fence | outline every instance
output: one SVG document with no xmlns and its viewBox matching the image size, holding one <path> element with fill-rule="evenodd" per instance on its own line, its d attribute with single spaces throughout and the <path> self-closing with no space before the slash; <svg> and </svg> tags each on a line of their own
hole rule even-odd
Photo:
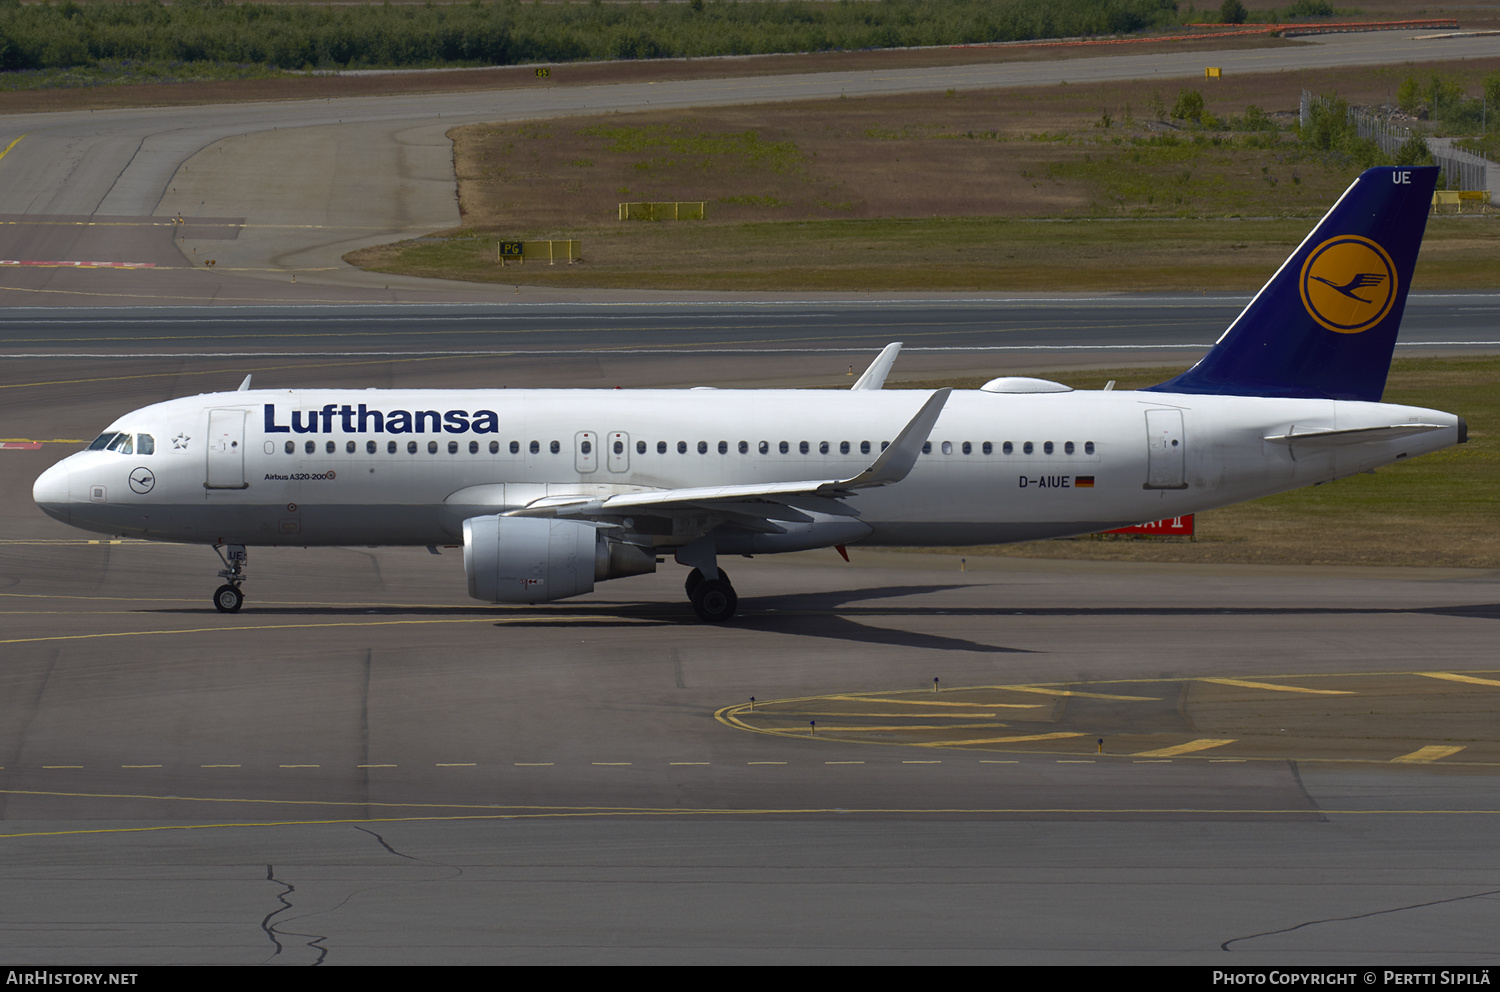
<svg viewBox="0 0 1500 992">
<path fill-rule="evenodd" d="M 1450 148 L 1435 148 L 1429 142 L 1428 147 L 1435 163 L 1441 168 L 1448 187 L 1470 190 L 1484 190 L 1488 188 L 1487 177 L 1488 161 L 1480 156 Z M 1394 157 L 1405 142 L 1417 133 L 1412 128 L 1401 126 L 1351 107 L 1348 111 L 1348 118 L 1361 138 L 1372 140 L 1383 153 Z M 1304 127 L 1310 123 L 1312 106 L 1315 101 L 1326 106 L 1331 101 L 1325 97 L 1316 97 L 1304 89 L 1301 94 L 1300 121 Z"/>
<path fill-rule="evenodd" d="M 619 204 L 619 220 L 703 220 L 706 212 L 706 201 L 667 201 L 663 202 L 628 202 Z"/>
</svg>

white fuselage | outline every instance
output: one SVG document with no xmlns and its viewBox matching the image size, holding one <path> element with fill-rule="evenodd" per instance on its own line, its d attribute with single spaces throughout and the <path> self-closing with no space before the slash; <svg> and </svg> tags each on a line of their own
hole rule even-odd
<svg viewBox="0 0 1500 992">
<path fill-rule="evenodd" d="M 254 390 L 194 396 L 149 406 L 122 417 L 106 430 L 133 436 L 132 450 L 90 450 L 67 457 L 37 480 L 36 500 L 49 514 L 81 528 L 154 540 L 243 545 L 439 545 L 462 541 L 464 519 L 526 506 L 543 497 L 851 478 L 864 470 L 911 418 L 928 393 L 902 390 L 697 390 Z M 930 447 L 904 480 L 847 497 L 859 524 L 817 544 L 958 545 L 1019 541 L 1087 532 L 1190 513 L 1338 478 L 1456 443 L 1459 418 L 1432 410 L 1361 402 L 1111 391 L 1025 393 L 953 392 L 930 435 Z M 1442 426 L 1412 437 L 1304 447 L 1265 438 L 1309 431 L 1344 431 L 1408 423 Z M 671 548 L 679 539 L 641 524 L 656 547 Z M 144 433 L 153 453 L 140 454 Z"/>
</svg>

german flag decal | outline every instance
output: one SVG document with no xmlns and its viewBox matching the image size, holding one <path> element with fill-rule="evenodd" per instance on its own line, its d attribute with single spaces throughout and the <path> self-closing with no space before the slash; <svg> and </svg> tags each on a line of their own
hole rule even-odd
<svg viewBox="0 0 1500 992">
<path fill-rule="evenodd" d="M 1089 475 L 1087 476 L 1077 476 L 1074 481 L 1074 488 L 1094 488 L 1094 476 Z"/>
</svg>

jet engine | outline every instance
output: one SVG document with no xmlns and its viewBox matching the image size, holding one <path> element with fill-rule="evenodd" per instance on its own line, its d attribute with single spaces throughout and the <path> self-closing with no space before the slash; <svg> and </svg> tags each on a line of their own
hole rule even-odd
<svg viewBox="0 0 1500 992">
<path fill-rule="evenodd" d="M 466 519 L 463 524 L 465 569 L 470 597 L 486 602 L 540 603 L 592 592 L 596 581 L 655 572 L 656 560 L 653 551 L 607 538 L 596 526 L 574 521 L 528 517 L 485 516 Z"/>
</svg>

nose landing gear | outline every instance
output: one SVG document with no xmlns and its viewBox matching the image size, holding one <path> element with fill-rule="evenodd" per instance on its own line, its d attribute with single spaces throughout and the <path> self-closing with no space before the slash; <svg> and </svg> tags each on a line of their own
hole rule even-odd
<svg viewBox="0 0 1500 992">
<path fill-rule="evenodd" d="M 243 545 L 229 545 L 227 557 L 215 544 L 214 549 L 226 566 L 216 574 L 227 580 L 225 584 L 220 586 L 213 594 L 213 602 L 216 609 L 223 613 L 237 613 L 243 604 L 244 596 L 239 587 L 245 578 L 245 567 L 247 563 L 247 552 Z"/>
</svg>

